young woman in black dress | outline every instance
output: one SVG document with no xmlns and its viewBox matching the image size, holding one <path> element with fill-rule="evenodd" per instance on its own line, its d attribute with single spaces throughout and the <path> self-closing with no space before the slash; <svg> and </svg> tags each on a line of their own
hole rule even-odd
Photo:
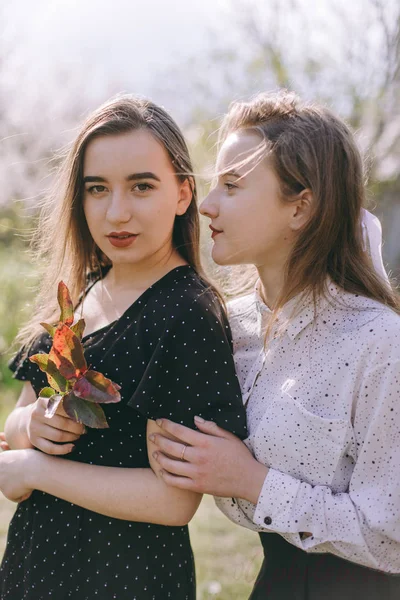
<svg viewBox="0 0 400 600">
<path fill-rule="evenodd" d="M 26 382 L 16 407 L 7 420 L 5 431 L 10 450 L 0 456 L 0 489 L 9 499 L 20 502 L 9 529 L 7 546 L 0 571 L 0 600 L 94 599 L 141 600 L 195 600 L 195 573 L 187 526 L 198 506 L 202 495 L 169 487 L 155 469 L 154 444 L 147 438 L 159 430 L 154 420 L 164 415 L 192 428 L 195 414 L 211 420 L 242 438 L 246 436 L 245 416 L 232 357 L 229 326 L 216 294 L 202 274 L 199 258 L 199 226 L 193 170 L 183 136 L 169 115 L 151 102 L 123 96 L 100 107 L 84 124 L 64 163 L 40 231 L 39 243 L 46 265 L 34 317 L 19 337 L 24 345 L 10 365 L 18 379 Z M 47 378 L 27 356 L 48 351 L 52 340 L 38 329 L 38 322 L 57 322 L 56 287 L 61 278 L 67 283 L 76 307 L 76 318 L 84 317 L 87 325 L 83 341 L 87 363 L 121 386 L 121 403 L 104 405 L 109 430 L 83 429 L 60 409 L 52 419 L 44 417 L 47 400 L 37 397 Z"/>
</svg>

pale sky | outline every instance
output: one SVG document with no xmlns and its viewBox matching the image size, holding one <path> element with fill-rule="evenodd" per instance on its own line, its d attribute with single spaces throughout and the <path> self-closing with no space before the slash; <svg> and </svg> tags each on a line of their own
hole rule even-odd
<svg viewBox="0 0 400 600">
<path fill-rule="evenodd" d="M 171 68 L 187 65 L 189 58 L 207 54 L 210 48 L 227 48 L 233 36 L 232 15 L 239 20 L 238 0 L 0 0 L 0 58 L 2 53 L 1 45 L 12 50 L 7 69 L 0 84 L 4 91 L 12 90 L 11 98 L 16 90 L 19 101 L 14 111 L 35 107 L 37 99 L 50 111 L 57 117 L 57 104 L 65 103 L 65 92 L 81 96 L 83 108 L 98 103 L 118 91 L 133 92 L 151 96 L 157 102 L 171 102 L 171 98 L 176 98 L 177 107 L 168 107 L 179 112 L 192 100 L 185 80 L 191 77 L 190 70 L 175 78 L 171 76 Z M 344 7 L 349 11 L 348 0 L 299 0 L 308 18 L 315 24 L 327 14 L 327 6 Z M 274 6 L 274 0 L 243 0 L 249 4 L 256 4 L 267 20 L 268 9 Z M 280 0 L 280 6 L 285 7 L 285 23 L 291 24 L 291 0 Z M 311 32 L 313 39 L 324 38 L 326 30 L 316 25 Z M 240 53 L 245 53 L 248 45 L 245 40 L 240 40 Z M 332 53 L 337 45 L 334 38 L 337 33 L 332 28 Z M 359 7 L 363 0 L 353 0 L 350 8 Z M 294 36 L 306 45 L 310 41 L 301 36 Z M 302 50 L 291 48 L 295 54 Z"/>
<path fill-rule="evenodd" d="M 71 72 L 92 87 L 94 95 L 114 81 L 127 90 L 147 95 L 152 89 L 170 85 L 168 77 L 163 82 L 163 77 L 172 65 L 183 63 L 189 57 L 205 51 L 207 47 L 208 33 L 221 20 L 227 0 L 174 0 L 167 2 L 163 0 L 45 0 L 2 0 L 4 13 L 5 35 L 4 45 L 11 44 L 12 58 L 8 72 L 9 82 L 14 82 L 19 73 L 23 79 L 22 84 L 27 95 L 26 101 L 38 94 L 42 94 L 60 72 Z"/>
</svg>

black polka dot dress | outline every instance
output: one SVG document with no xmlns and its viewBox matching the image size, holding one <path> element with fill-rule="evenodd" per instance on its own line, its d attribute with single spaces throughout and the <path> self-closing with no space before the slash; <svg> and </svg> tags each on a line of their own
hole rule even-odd
<svg viewBox="0 0 400 600">
<path fill-rule="evenodd" d="M 147 420 L 164 417 L 194 428 L 194 415 L 212 420 L 242 438 L 246 437 L 245 414 L 233 362 L 229 326 L 215 297 L 190 266 L 182 266 L 171 271 L 146 291 L 118 320 L 83 338 L 86 360 L 92 367 L 121 385 L 121 403 L 103 405 L 110 427 L 106 430 L 90 430 L 77 441 L 75 451 L 65 459 L 91 464 L 131 468 L 149 468 L 146 439 Z M 62 600 L 72 598 L 76 600 L 195 600 L 195 572 L 188 528 L 118 520 L 92 512 L 36 490 L 29 499 L 19 505 L 10 526 L 7 545 L 0 571 L 0 600 Z M 10 365 L 18 379 L 30 381 L 37 394 L 46 383 L 45 375 L 19 353 Z M 37 340 L 29 353 L 48 352 L 51 342 L 47 332 Z"/>
</svg>

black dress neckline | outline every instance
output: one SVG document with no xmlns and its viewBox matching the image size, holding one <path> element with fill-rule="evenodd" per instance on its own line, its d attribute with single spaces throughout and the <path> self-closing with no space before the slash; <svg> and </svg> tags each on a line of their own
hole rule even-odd
<svg viewBox="0 0 400 600">
<path fill-rule="evenodd" d="M 182 270 L 183 274 L 196 273 L 192 266 L 187 264 L 176 267 L 169 271 L 145 290 L 142 294 L 131 303 L 119 318 L 92 332 L 83 336 L 82 339 L 82 343 L 104 332 L 108 331 L 108 329 L 114 326 L 128 316 L 136 304 L 144 301 L 148 294 L 152 292 L 160 286 L 168 284 L 171 278 L 175 277 Z M 86 295 L 90 290 L 98 281 L 102 280 L 112 267 L 107 266 L 92 280 L 90 282 L 85 291 Z M 76 311 L 82 300 L 82 296 L 75 309 Z"/>
</svg>

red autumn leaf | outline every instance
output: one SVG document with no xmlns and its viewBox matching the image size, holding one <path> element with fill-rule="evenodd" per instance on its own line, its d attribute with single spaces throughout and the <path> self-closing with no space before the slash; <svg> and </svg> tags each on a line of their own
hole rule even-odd
<svg viewBox="0 0 400 600">
<path fill-rule="evenodd" d="M 103 403 L 114 403 L 119 402 L 121 398 L 119 392 L 120 386 L 114 383 L 102 374 L 92 370 L 88 370 L 85 374 L 76 381 L 73 387 L 73 391 L 76 396 L 84 399 L 90 402 Z"/>
<path fill-rule="evenodd" d="M 30 357 L 30 361 L 38 365 L 41 371 L 46 373 L 49 385 L 57 391 L 64 392 L 68 389 L 68 383 L 65 377 L 62 376 L 58 369 L 56 365 L 49 354 L 40 353 Z"/>
<path fill-rule="evenodd" d="M 50 352 L 50 357 L 54 362 L 62 376 L 68 380 L 72 379 L 76 379 L 82 375 L 87 371 L 87 366 L 82 345 L 80 340 L 70 328 L 64 324 L 60 323 L 55 333 L 53 341 L 53 345 Z"/>
<path fill-rule="evenodd" d="M 68 326 L 72 325 L 74 319 L 74 315 L 73 304 L 67 286 L 61 280 L 58 286 L 58 302 L 61 310 L 60 319 L 61 322 Z"/>
<path fill-rule="evenodd" d="M 98 404 L 85 401 L 85 400 L 77 397 L 72 392 L 64 396 L 63 403 L 63 408 L 70 418 L 79 423 L 82 423 L 90 428 L 104 429 L 109 427 L 103 410 Z"/>
<path fill-rule="evenodd" d="M 84 349 L 81 341 L 86 323 L 83 318 L 73 325 L 73 307 L 68 289 L 62 281 L 58 288 L 58 300 L 61 310 L 60 323 L 56 326 L 45 323 L 40 323 L 53 338 L 53 343 L 49 354 L 38 354 L 30 357 L 30 361 L 37 364 L 41 370 L 45 372 L 50 386 L 42 389 L 40 394 L 49 399 L 45 416 L 51 418 L 56 412 L 58 407 L 62 401 L 65 412 L 75 421 L 94 428 L 109 428 L 105 414 L 99 403 L 112 403 L 121 401 L 120 386 L 98 372 L 88 369 L 84 354 Z"/>
</svg>

